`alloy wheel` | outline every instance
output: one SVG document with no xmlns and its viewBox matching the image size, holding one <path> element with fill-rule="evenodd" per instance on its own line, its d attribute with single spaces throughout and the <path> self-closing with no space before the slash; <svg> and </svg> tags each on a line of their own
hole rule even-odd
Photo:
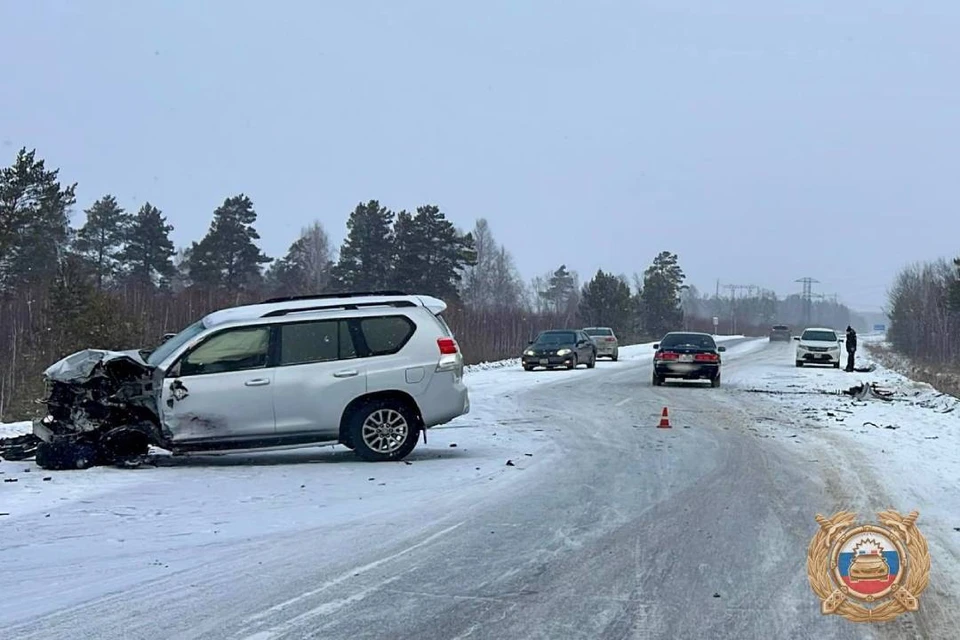
<svg viewBox="0 0 960 640">
<path fill-rule="evenodd" d="M 364 442 L 370 449 L 378 453 L 385 454 L 392 453 L 401 447 L 408 438 L 409 428 L 407 421 L 401 413 L 393 409 L 378 409 L 370 414 L 364 421 L 361 431 Z"/>
</svg>

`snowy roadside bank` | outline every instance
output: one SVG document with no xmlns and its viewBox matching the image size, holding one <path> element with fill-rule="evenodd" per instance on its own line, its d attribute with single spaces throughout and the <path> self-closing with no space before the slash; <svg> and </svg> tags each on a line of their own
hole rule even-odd
<svg viewBox="0 0 960 640">
<path fill-rule="evenodd" d="M 752 399 L 769 398 L 773 410 L 746 427 L 758 437 L 773 437 L 821 452 L 810 462 L 822 465 L 825 470 L 827 497 L 838 508 L 851 508 L 870 520 L 878 509 L 892 508 L 904 513 L 915 509 L 921 513 L 919 523 L 930 543 L 933 557 L 932 584 L 956 592 L 960 590 L 960 482 L 960 400 L 900 374 L 859 353 L 856 367 L 875 367 L 874 371 L 849 373 L 830 368 L 793 366 L 791 349 L 785 348 L 738 369 L 735 376 L 728 376 L 728 388 L 735 383 L 738 393 L 749 393 Z M 858 385 L 875 385 L 881 394 L 890 393 L 889 399 L 867 396 L 863 401 L 842 392 Z"/>
</svg>

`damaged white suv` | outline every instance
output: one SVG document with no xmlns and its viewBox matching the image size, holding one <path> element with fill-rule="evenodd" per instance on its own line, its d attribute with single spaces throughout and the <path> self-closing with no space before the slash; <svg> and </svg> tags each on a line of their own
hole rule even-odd
<svg viewBox="0 0 960 640">
<path fill-rule="evenodd" d="M 51 469 L 82 468 L 99 464 L 137 464 L 152 445 L 180 454 L 246 451 L 342 443 L 367 461 L 401 460 L 415 448 L 420 433 L 469 412 L 468 392 L 463 380 L 463 359 L 457 342 L 441 315 L 447 304 L 433 297 L 392 292 L 368 292 L 277 299 L 214 312 L 169 338 L 152 352 L 80 351 L 46 369 L 48 416 L 34 424 L 34 434 L 41 439 L 35 456 L 38 466 Z"/>
</svg>

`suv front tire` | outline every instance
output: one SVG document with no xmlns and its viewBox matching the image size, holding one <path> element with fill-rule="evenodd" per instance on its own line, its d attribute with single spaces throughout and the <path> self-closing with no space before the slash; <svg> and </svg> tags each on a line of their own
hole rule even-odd
<svg viewBox="0 0 960 640">
<path fill-rule="evenodd" d="M 372 462 L 401 460 L 411 453 L 417 444 L 420 428 L 416 415 L 406 404 L 392 399 L 377 399 L 366 402 L 356 409 L 351 416 L 348 433 L 355 452 L 361 459 Z"/>
</svg>

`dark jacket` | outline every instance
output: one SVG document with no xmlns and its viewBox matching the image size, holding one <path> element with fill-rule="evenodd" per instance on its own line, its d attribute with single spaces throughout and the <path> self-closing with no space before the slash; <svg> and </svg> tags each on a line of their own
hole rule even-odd
<svg viewBox="0 0 960 640">
<path fill-rule="evenodd" d="M 849 352 L 855 352 L 857 349 L 857 336 L 856 332 L 852 328 L 848 328 L 846 334 L 846 350 Z"/>
</svg>

